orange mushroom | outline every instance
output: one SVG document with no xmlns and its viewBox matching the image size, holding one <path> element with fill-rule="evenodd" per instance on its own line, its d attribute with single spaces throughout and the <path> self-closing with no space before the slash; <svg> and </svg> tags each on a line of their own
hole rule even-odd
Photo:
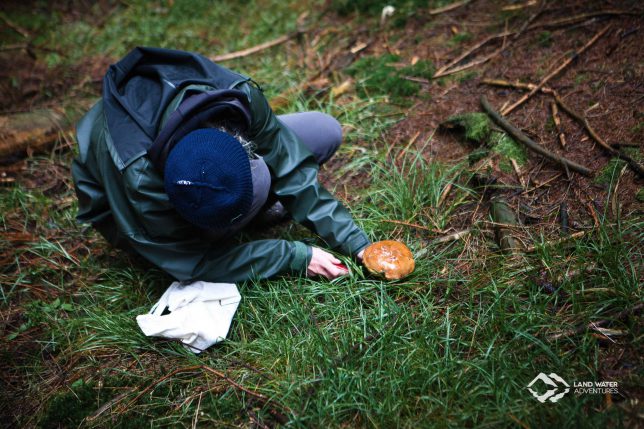
<svg viewBox="0 0 644 429">
<path fill-rule="evenodd" d="M 398 280 L 410 274 L 415 269 L 415 264 L 412 253 L 406 245 L 400 242 L 388 240 L 373 243 L 365 249 L 363 257 L 363 263 L 372 274 L 384 276 L 387 280 Z"/>
</svg>

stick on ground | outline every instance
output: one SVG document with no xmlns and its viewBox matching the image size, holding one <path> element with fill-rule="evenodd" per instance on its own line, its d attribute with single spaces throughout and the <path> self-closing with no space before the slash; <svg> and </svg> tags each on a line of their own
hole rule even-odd
<svg viewBox="0 0 644 429">
<path fill-rule="evenodd" d="M 302 33 L 304 31 L 295 31 L 295 32 L 285 35 L 279 37 L 273 40 L 265 42 L 261 44 L 246 49 L 233 52 L 225 54 L 217 55 L 210 58 L 213 62 L 219 62 L 243 57 L 251 55 L 261 51 L 278 45 L 284 43 L 294 37 Z"/>
<path fill-rule="evenodd" d="M 384 219 L 380 222 L 391 223 L 419 229 L 431 232 L 438 233 L 443 233 L 440 230 L 427 227 L 413 223 L 400 221 L 396 220 L 386 219 Z"/>
<path fill-rule="evenodd" d="M 624 310 L 618 313 L 609 319 L 606 319 L 581 325 L 574 329 L 567 331 L 550 335 L 549 340 L 555 340 L 564 337 L 583 333 L 589 330 L 592 330 L 596 328 L 605 326 L 609 324 L 613 321 L 619 321 L 624 319 L 631 315 L 636 316 L 644 307 L 644 303 L 640 303 L 632 307 Z"/>
<path fill-rule="evenodd" d="M 644 168 L 639 163 L 622 151 L 613 147 L 603 140 L 594 130 L 590 125 L 587 119 L 573 110 L 563 101 L 559 95 L 555 91 L 554 95 L 556 103 L 569 115 L 583 126 L 591 137 L 597 143 L 611 154 L 620 158 L 627 162 L 631 169 L 637 173 L 640 177 L 644 177 Z"/>
<path fill-rule="evenodd" d="M 498 125 L 506 131 L 510 135 L 533 151 L 545 157 L 562 165 L 566 168 L 579 173 L 588 177 L 592 176 L 592 171 L 589 169 L 581 165 L 555 154 L 544 148 L 529 138 L 521 131 L 508 122 L 505 118 L 493 109 L 490 105 L 486 97 L 482 95 L 481 100 L 482 107 L 493 120 Z"/>
<path fill-rule="evenodd" d="M 562 148 L 566 148 L 566 139 L 561 125 L 561 121 L 558 114 L 557 102 L 551 102 L 551 112 L 554 123 L 558 134 L 558 138 Z"/>
<path fill-rule="evenodd" d="M 514 43 L 528 27 L 543 11 L 546 3 L 542 1 L 538 10 L 527 19 L 518 31 L 506 31 L 489 37 L 471 47 L 459 56 L 444 66 L 437 70 L 433 77 L 435 79 L 463 71 L 477 66 L 486 62 L 500 54 Z M 483 57 L 450 70 L 450 68 L 454 66 L 469 56 L 475 51 L 493 40 L 499 38 L 503 38 L 503 45 L 491 53 Z M 504 39 L 509 36 L 513 36 L 510 42 L 506 44 Z"/>
<path fill-rule="evenodd" d="M 594 36 L 581 48 L 576 51 L 573 55 L 568 58 L 559 66 L 545 77 L 527 94 L 522 97 L 513 104 L 502 111 L 501 114 L 505 116 L 507 115 L 530 98 L 537 92 L 552 78 L 557 75 L 575 60 L 575 59 L 589 48 L 602 36 L 611 28 L 611 24 L 608 24 Z"/>
<path fill-rule="evenodd" d="M 441 7 L 434 9 L 429 10 L 429 14 L 432 15 L 436 15 L 450 11 L 466 5 L 472 0 L 463 0 L 458 2 L 457 2 Z"/>
<path fill-rule="evenodd" d="M 563 101 L 563 98 L 554 89 L 547 87 L 541 87 L 538 91 L 553 96 L 557 105 L 572 118 L 582 126 L 594 141 L 612 155 L 620 158 L 627 162 L 630 168 L 641 177 L 644 177 L 644 168 L 638 162 L 622 151 L 610 145 L 599 136 L 591 126 L 587 119 L 575 111 Z M 532 90 L 538 86 L 530 83 L 513 82 L 497 79 L 482 79 L 481 83 L 494 86 L 507 87 L 526 90 Z"/>
<path fill-rule="evenodd" d="M 567 18 L 560 19 L 555 21 L 540 23 L 535 23 L 527 28 L 531 30 L 539 28 L 555 28 L 578 23 L 590 19 L 602 16 L 634 15 L 635 16 L 641 15 L 642 11 L 632 10 L 629 11 L 625 10 L 605 10 L 595 12 L 587 13 Z"/>
<path fill-rule="evenodd" d="M 475 51 L 488 43 L 493 40 L 499 38 L 506 37 L 512 34 L 508 32 L 503 32 L 488 37 L 472 46 L 460 55 L 436 71 L 433 78 L 440 77 L 450 68 L 458 63 L 470 55 Z"/>
</svg>

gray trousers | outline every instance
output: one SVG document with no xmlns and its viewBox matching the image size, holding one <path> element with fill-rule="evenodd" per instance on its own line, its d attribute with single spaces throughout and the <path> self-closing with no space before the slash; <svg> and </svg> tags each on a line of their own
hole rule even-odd
<svg viewBox="0 0 644 429">
<path fill-rule="evenodd" d="M 276 116 L 278 120 L 290 129 L 313 154 L 318 164 L 321 165 L 331 158 L 342 142 L 342 128 L 338 121 L 330 115 L 319 112 L 303 112 Z M 269 199 L 271 184 L 271 178 L 269 170 L 262 158 L 251 160 L 251 168 L 253 187 L 253 201 L 249 212 L 235 227 L 225 231 L 211 231 L 212 238 L 222 238 L 229 237 L 240 230 L 258 215 L 268 202 L 272 203 Z"/>
</svg>

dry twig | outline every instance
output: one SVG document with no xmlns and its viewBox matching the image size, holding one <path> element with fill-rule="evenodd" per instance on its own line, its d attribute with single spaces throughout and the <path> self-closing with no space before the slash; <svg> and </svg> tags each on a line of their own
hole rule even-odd
<svg viewBox="0 0 644 429">
<path fill-rule="evenodd" d="M 579 238 L 585 235 L 587 231 L 579 231 L 565 237 L 561 239 L 545 243 L 544 244 L 549 246 L 553 246 L 561 244 L 571 240 Z M 526 253 L 531 253 L 537 250 L 537 246 L 532 245 L 534 246 L 530 246 L 526 249 Z"/>
<path fill-rule="evenodd" d="M 485 96 L 481 96 L 481 103 L 485 111 L 493 120 L 493 121 L 507 132 L 514 138 L 533 151 L 545 157 L 562 165 L 566 168 L 577 172 L 586 176 L 591 176 L 593 171 L 583 166 L 551 152 L 535 142 L 528 137 L 522 132 L 511 124 L 500 114 L 491 107 Z"/>
<path fill-rule="evenodd" d="M 438 238 L 433 241 L 432 244 L 438 244 L 458 240 L 466 236 L 471 233 L 470 229 L 466 229 L 466 230 L 459 231 L 452 234 L 451 234 L 444 236 Z"/>
<path fill-rule="evenodd" d="M 380 221 L 382 222 L 389 223 L 406 226 L 423 230 L 436 233 L 441 233 L 442 231 L 436 229 L 430 228 L 420 225 L 413 223 L 406 222 L 395 220 L 384 219 Z"/>
<path fill-rule="evenodd" d="M 553 121 L 558 134 L 558 139 L 563 149 L 566 147 L 566 139 L 561 125 L 561 121 L 558 114 L 557 103 L 552 101 L 551 106 L 551 112 Z"/>
<path fill-rule="evenodd" d="M 414 135 L 410 140 L 409 142 L 398 155 L 396 158 L 396 161 L 399 161 L 401 158 L 414 143 L 417 139 L 421 132 L 422 131 L 417 131 Z M 393 146 L 394 145 L 390 146 L 393 147 Z"/>
<path fill-rule="evenodd" d="M 472 46 L 456 58 L 452 60 L 435 72 L 432 78 L 434 79 L 458 72 L 472 67 L 488 60 L 489 58 L 485 57 L 482 59 L 474 61 L 452 70 L 448 70 L 461 61 L 469 56 L 474 52 L 491 41 L 496 39 L 505 37 L 514 34 L 513 32 L 502 32 L 488 37 L 482 41 Z"/>
<path fill-rule="evenodd" d="M 578 23 L 586 20 L 592 18 L 603 16 L 633 15 L 637 16 L 643 13 L 639 11 L 607 10 L 601 11 L 587 13 L 571 17 L 549 22 L 532 24 L 527 28 L 531 30 L 538 28 L 554 28 Z"/>
<path fill-rule="evenodd" d="M 467 50 L 459 56 L 441 68 L 434 74 L 433 78 L 437 78 L 457 73 L 477 66 L 486 62 L 500 54 L 511 46 L 537 17 L 541 14 L 545 6 L 545 1 L 542 1 L 538 10 L 526 20 L 519 30 L 511 32 L 507 31 L 491 36 L 476 44 Z M 503 41 L 502 46 L 491 53 L 483 57 L 463 65 L 450 70 L 450 68 L 454 66 L 477 50 L 491 41 L 502 37 Z M 513 36 L 509 43 L 506 43 L 506 37 Z"/>
<path fill-rule="evenodd" d="M 505 116 L 512 112 L 517 107 L 524 103 L 544 86 L 552 78 L 557 75 L 575 60 L 575 59 L 589 48 L 602 36 L 609 30 L 611 25 L 609 24 L 601 30 L 582 47 L 575 52 L 572 56 L 567 59 L 559 66 L 545 77 L 527 94 L 522 97 L 513 104 L 502 111 L 501 114 Z"/>
<path fill-rule="evenodd" d="M 588 330 L 596 330 L 596 328 L 602 327 L 609 324 L 613 320 L 619 321 L 631 315 L 637 315 L 644 306 L 644 303 L 640 303 L 631 308 L 624 310 L 613 316 L 611 320 L 606 319 L 581 325 L 571 330 L 563 332 L 550 335 L 549 339 L 552 340 L 558 339 L 567 336 L 579 334 L 586 332 Z"/>
<path fill-rule="evenodd" d="M 640 177 L 644 176 L 644 169 L 639 163 L 622 151 L 612 146 L 602 139 L 591 126 L 586 118 L 576 112 L 564 102 L 562 97 L 554 89 L 547 87 L 542 87 L 537 89 L 543 93 L 553 96 L 558 106 L 585 129 L 592 139 L 612 155 L 620 158 L 627 162 L 633 171 L 635 171 Z M 508 87 L 526 90 L 534 90 L 538 86 L 530 83 L 512 82 L 496 79 L 482 79 L 481 83 L 495 86 Z"/>
<path fill-rule="evenodd" d="M 436 15 L 450 11 L 466 5 L 472 1 L 470 0 L 463 0 L 461 1 L 449 4 L 445 6 L 429 10 L 429 15 Z"/>
<path fill-rule="evenodd" d="M 522 188 L 525 190 L 527 188 L 527 184 L 521 172 L 520 168 L 518 164 L 514 158 L 511 158 L 510 160 L 516 175 Z"/>
<path fill-rule="evenodd" d="M 644 177 L 644 168 L 639 163 L 622 151 L 614 148 L 602 139 L 594 130 L 590 125 L 587 119 L 570 108 L 555 91 L 553 95 L 558 105 L 569 115 L 583 126 L 591 137 L 597 143 L 611 154 L 620 158 L 627 162 L 631 169 L 635 171 L 640 177 Z"/>
<path fill-rule="evenodd" d="M 273 40 L 265 42 L 261 44 L 245 49 L 225 54 L 217 55 L 209 58 L 215 62 L 219 62 L 248 56 L 267 49 L 278 45 L 284 43 L 292 38 L 297 36 L 303 33 L 303 30 L 299 30 L 292 33 L 285 35 L 279 37 Z"/>
</svg>

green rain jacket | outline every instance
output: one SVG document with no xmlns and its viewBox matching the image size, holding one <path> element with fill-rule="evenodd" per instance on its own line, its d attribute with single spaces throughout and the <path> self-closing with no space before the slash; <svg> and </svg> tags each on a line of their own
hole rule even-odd
<svg viewBox="0 0 644 429">
<path fill-rule="evenodd" d="M 355 225 L 349 213 L 317 180 L 318 166 L 310 152 L 287 127 L 277 120 L 261 90 L 250 79 L 215 64 L 197 54 L 153 48 L 137 48 L 120 62 L 111 66 L 104 80 L 103 97 L 77 124 L 79 157 L 73 161 L 72 172 L 79 203 L 78 221 L 91 223 L 113 246 L 130 248 L 177 279 L 235 282 L 253 278 L 265 278 L 280 274 L 304 272 L 310 261 L 311 249 L 302 242 L 282 240 L 262 240 L 230 245 L 209 240 L 204 232 L 183 219 L 173 208 L 165 192 L 162 176 L 152 164 L 147 151 L 167 118 L 188 96 L 204 91 L 222 89 L 237 89 L 247 97 L 251 120 L 247 136 L 256 144 L 256 153 L 263 157 L 270 170 L 272 181 L 271 189 L 295 220 L 319 235 L 329 247 L 346 255 L 355 255 L 370 243 L 366 234 Z"/>
</svg>

